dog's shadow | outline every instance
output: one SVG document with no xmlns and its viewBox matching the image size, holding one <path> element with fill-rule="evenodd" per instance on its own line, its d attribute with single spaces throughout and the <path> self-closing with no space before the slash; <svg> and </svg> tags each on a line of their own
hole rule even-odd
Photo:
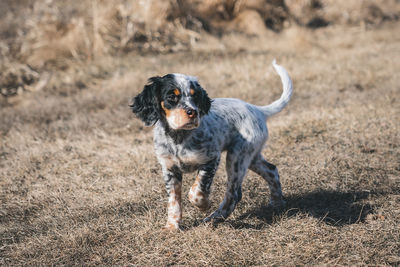
<svg viewBox="0 0 400 267">
<path fill-rule="evenodd" d="M 304 194 L 294 195 L 289 195 L 285 198 L 286 204 L 284 208 L 274 209 L 266 204 L 246 211 L 245 213 L 234 220 L 230 221 L 231 225 L 236 228 L 249 228 L 258 229 L 274 223 L 282 214 L 288 217 L 307 215 L 317 218 L 323 223 L 335 226 L 341 226 L 348 225 L 365 221 L 367 215 L 373 212 L 374 207 L 369 204 L 362 203 L 362 200 L 367 199 L 370 193 L 366 192 L 347 192 L 327 191 L 323 191 L 312 192 Z M 250 218 L 256 218 L 262 221 L 261 223 L 253 224 L 245 222 Z"/>
</svg>

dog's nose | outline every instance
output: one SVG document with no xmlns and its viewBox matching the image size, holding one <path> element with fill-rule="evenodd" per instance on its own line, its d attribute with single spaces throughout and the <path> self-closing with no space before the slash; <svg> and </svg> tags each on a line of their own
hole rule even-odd
<svg viewBox="0 0 400 267">
<path fill-rule="evenodd" d="M 197 115 L 197 111 L 193 109 L 190 108 L 186 110 L 187 115 L 191 118 L 195 117 Z"/>
</svg>

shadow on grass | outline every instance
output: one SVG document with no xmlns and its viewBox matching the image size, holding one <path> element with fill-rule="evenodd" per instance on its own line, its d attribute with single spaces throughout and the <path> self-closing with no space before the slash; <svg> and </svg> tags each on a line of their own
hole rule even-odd
<svg viewBox="0 0 400 267">
<path fill-rule="evenodd" d="M 347 192 L 325 191 L 319 191 L 296 195 L 290 195 L 286 197 L 286 206 L 280 210 L 274 209 L 267 205 L 260 206 L 256 208 L 249 210 L 244 214 L 238 218 L 237 222 L 230 222 L 236 228 L 251 228 L 258 229 L 263 227 L 267 224 L 272 224 L 276 221 L 276 217 L 284 214 L 288 217 L 292 217 L 298 215 L 306 215 L 314 217 L 329 225 L 337 226 L 341 226 L 364 222 L 367 215 L 373 211 L 374 207 L 368 204 L 363 204 L 362 200 L 367 199 L 371 193 L 367 192 Z M 252 225 L 243 221 L 248 218 L 257 218 L 265 222 L 260 224 Z"/>
</svg>

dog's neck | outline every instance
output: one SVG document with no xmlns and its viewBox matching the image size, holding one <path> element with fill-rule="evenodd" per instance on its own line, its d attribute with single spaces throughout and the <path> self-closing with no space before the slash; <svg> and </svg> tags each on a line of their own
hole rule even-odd
<svg viewBox="0 0 400 267">
<path fill-rule="evenodd" d="M 181 144 L 192 132 L 192 130 L 177 130 L 173 129 L 169 126 L 167 122 L 161 122 L 166 135 L 170 137 L 173 140 L 175 144 Z"/>
</svg>

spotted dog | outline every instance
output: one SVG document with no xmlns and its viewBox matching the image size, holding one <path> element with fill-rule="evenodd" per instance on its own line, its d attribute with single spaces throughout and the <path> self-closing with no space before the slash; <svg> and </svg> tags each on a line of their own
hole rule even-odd
<svg viewBox="0 0 400 267">
<path fill-rule="evenodd" d="M 222 151 L 226 151 L 226 168 L 228 179 L 225 197 L 217 209 L 203 221 L 226 219 L 232 212 L 242 197 L 242 183 L 248 169 L 258 174 L 268 183 L 271 194 L 271 206 L 278 206 L 283 203 L 283 199 L 279 175 L 276 166 L 266 161 L 261 153 L 268 136 L 266 122 L 267 118 L 282 110 L 289 102 L 292 92 L 292 82 L 286 70 L 273 61 L 273 67 L 280 76 L 283 86 L 283 92 L 280 98 L 271 104 L 264 106 L 258 106 L 250 104 L 238 99 L 226 98 L 210 99 L 195 77 L 179 74 L 169 74 L 162 77 L 151 77 L 141 93 L 133 98 L 132 111 L 148 126 L 154 126 L 154 142 L 156 155 L 161 166 L 168 196 L 168 219 L 166 229 L 178 229 L 182 218 L 181 194 L 182 190 L 182 174 L 197 171 L 197 177 L 189 192 L 189 201 L 202 211 L 207 211 L 210 206 L 209 198 L 212 181 L 219 164 Z"/>
</svg>

